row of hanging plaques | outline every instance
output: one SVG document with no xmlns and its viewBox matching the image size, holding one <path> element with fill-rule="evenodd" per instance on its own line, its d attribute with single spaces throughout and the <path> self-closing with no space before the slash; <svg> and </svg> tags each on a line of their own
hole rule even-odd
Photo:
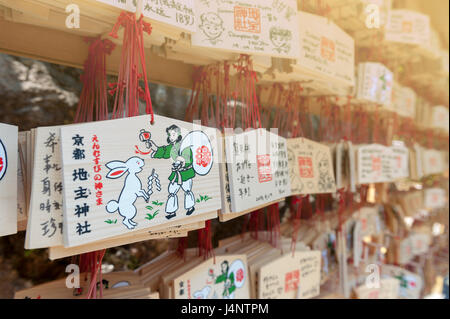
<svg viewBox="0 0 450 319">
<path fill-rule="evenodd" d="M 222 134 L 216 129 L 164 117 L 157 116 L 152 126 L 148 115 L 130 118 L 61 126 L 42 127 L 18 134 L 17 127 L 0 124 L 1 191 L 2 217 L 1 234 L 5 235 L 17 232 L 18 215 L 23 228 L 27 215 L 25 248 L 30 249 L 51 247 L 50 258 L 56 258 L 153 238 L 183 237 L 190 230 L 203 228 L 205 221 L 219 216 L 224 221 L 282 200 L 291 195 L 335 193 L 337 189 L 345 187 L 354 191 L 357 184 L 389 182 L 408 177 L 420 167 L 420 175 L 437 174 L 445 171 L 445 159 L 443 153 L 418 147 L 415 151 L 398 144 L 390 147 L 375 144 L 353 145 L 349 142 L 327 145 L 301 138 L 286 139 L 264 129 L 249 130 L 242 133 Z M 411 164 L 410 150 L 415 155 L 414 168 Z"/>
<path fill-rule="evenodd" d="M 379 216 L 380 211 L 378 206 L 365 206 L 354 212 L 344 225 L 346 237 L 343 241 L 337 241 L 336 232 L 326 225 L 307 226 L 310 230 L 315 228 L 315 235 L 299 238 L 293 252 L 292 247 L 292 239 L 281 236 L 276 247 L 265 240 L 271 237 L 269 232 L 247 233 L 219 241 L 218 247 L 214 249 L 214 257 L 206 259 L 198 256 L 196 249 L 186 249 L 182 258 L 174 251 L 168 251 L 140 267 L 134 272 L 121 272 L 105 274 L 102 281 L 104 298 L 227 299 L 302 299 L 313 298 L 326 293 L 327 288 L 321 285 L 334 274 L 342 260 L 352 259 L 354 266 L 373 264 L 381 258 L 378 252 L 369 252 L 369 247 L 364 245 L 364 237 L 369 236 L 381 236 L 384 226 Z M 419 298 L 423 285 L 423 278 L 415 273 L 390 264 L 383 264 L 381 288 L 373 289 L 359 284 L 358 274 L 348 272 L 345 281 L 346 289 L 353 289 L 359 299 L 407 298 L 412 299 Z M 82 298 L 86 295 L 87 281 L 82 283 L 82 288 L 72 291 L 65 288 L 64 281 L 58 280 L 15 293 L 15 299 L 30 298 L 34 299 L 63 298 Z M 396 264 L 405 264 L 415 255 L 423 254 L 429 249 L 431 235 L 424 233 L 414 233 L 399 242 Z"/>
<path fill-rule="evenodd" d="M 142 0 L 142 15 L 155 21 L 188 33 L 192 34 L 192 45 L 226 50 L 258 52 L 296 58 L 298 54 L 298 21 L 303 19 L 297 17 L 298 6 L 296 0 L 259 0 L 252 3 L 247 3 L 236 0 L 223 1 L 211 0 L 179 0 L 170 2 L 160 1 Z M 364 1 L 360 5 L 375 4 L 389 13 L 382 19 L 386 21 L 384 34 L 387 41 L 400 43 L 421 45 L 427 48 L 431 43 L 431 32 L 429 16 L 409 10 L 398 9 L 392 10 L 390 1 Z M 137 1 L 128 0 L 96 0 L 98 1 L 127 11 L 136 12 Z"/>
<path fill-rule="evenodd" d="M 418 97 L 414 91 L 408 87 L 402 86 L 394 80 L 393 72 L 380 63 L 370 62 L 358 63 L 357 72 L 357 80 L 354 95 L 357 101 L 373 102 L 383 106 L 384 109 L 394 112 L 403 117 L 415 119 L 423 125 L 430 128 L 439 129 L 449 133 L 449 110 L 444 106 L 434 106 L 426 105 L 421 113 L 418 103 Z"/>
<path fill-rule="evenodd" d="M 328 94 L 348 95 L 355 86 L 355 43 L 353 38 L 327 18 L 298 10 L 297 1 L 263 0 L 247 3 L 236 0 L 225 1 L 209 0 L 180 0 L 171 2 L 143 0 L 142 14 L 157 24 L 155 28 L 174 35 L 170 38 L 182 44 L 174 50 L 173 54 L 183 56 L 183 47 L 192 50 L 191 55 L 206 49 L 212 51 L 214 57 L 214 51 L 251 54 L 260 57 L 263 65 L 272 66 L 272 70 L 262 80 L 269 80 L 274 76 L 281 81 L 287 80 L 291 81 L 314 80 L 305 84 L 305 88 L 310 88 Z M 428 48 L 430 41 L 430 24 L 428 16 L 406 10 L 390 10 L 391 4 L 361 1 L 361 5 L 375 4 L 381 7 L 389 7 L 386 28 L 384 32 L 386 41 L 419 45 Z M 128 0 L 97 0 L 97 6 L 104 4 L 128 11 L 136 12 L 136 1 Z M 279 57 L 295 60 L 290 71 L 270 61 L 270 57 Z M 185 36 L 180 37 L 180 32 L 191 35 L 186 41 Z M 385 104 L 389 101 L 381 95 L 381 103 Z"/>
</svg>

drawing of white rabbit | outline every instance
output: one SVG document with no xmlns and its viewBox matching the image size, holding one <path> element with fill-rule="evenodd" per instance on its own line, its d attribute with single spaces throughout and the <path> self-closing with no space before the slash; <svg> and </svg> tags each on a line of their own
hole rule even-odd
<svg viewBox="0 0 450 319">
<path fill-rule="evenodd" d="M 115 179 L 119 178 L 128 172 L 128 174 L 124 181 L 124 185 L 118 200 L 112 200 L 108 202 L 106 209 L 109 213 L 113 213 L 118 210 L 120 215 L 124 218 L 122 223 L 129 229 L 134 229 L 138 224 L 132 220 L 137 215 L 137 210 L 134 205 L 138 197 L 143 197 L 147 203 L 150 197 L 142 187 L 142 183 L 136 174 L 141 172 L 145 161 L 138 157 L 132 157 L 125 162 L 119 161 L 112 161 L 106 164 L 106 167 L 110 170 L 106 177 L 110 179 Z"/>
</svg>

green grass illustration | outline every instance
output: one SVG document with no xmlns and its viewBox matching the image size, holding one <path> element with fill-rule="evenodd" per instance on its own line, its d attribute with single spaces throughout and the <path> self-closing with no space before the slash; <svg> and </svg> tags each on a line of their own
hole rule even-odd
<svg viewBox="0 0 450 319">
<path fill-rule="evenodd" d="M 105 223 L 110 224 L 116 224 L 117 223 L 117 219 L 113 220 L 109 219 L 105 221 Z"/>
<path fill-rule="evenodd" d="M 157 200 L 156 201 L 152 201 L 152 204 L 156 206 L 161 206 L 165 203 L 163 202 L 161 202 Z"/>
<path fill-rule="evenodd" d="M 200 195 L 200 197 L 196 199 L 197 204 L 198 203 L 203 202 L 205 202 L 209 200 L 213 198 L 207 195 Z"/>
<path fill-rule="evenodd" d="M 158 215 L 159 211 L 158 209 L 154 214 L 148 213 L 147 214 L 145 218 L 145 219 L 150 220 L 154 219 L 157 215 Z"/>
</svg>

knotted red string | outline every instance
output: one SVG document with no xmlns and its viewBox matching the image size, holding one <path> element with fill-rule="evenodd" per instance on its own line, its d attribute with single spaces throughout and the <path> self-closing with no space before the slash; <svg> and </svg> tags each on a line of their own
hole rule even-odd
<svg viewBox="0 0 450 319">
<path fill-rule="evenodd" d="M 151 123 L 154 124 L 154 117 L 148 82 L 145 58 L 144 40 L 143 33 L 145 32 L 150 35 L 152 31 L 152 26 L 148 23 L 143 21 L 143 14 L 137 19 L 134 13 L 122 11 L 109 35 L 114 38 L 118 38 L 118 31 L 122 26 L 124 30 L 121 58 L 118 77 L 118 82 L 110 84 L 110 94 L 115 95 L 113 113 L 113 118 L 121 118 L 125 116 L 130 117 L 139 115 L 139 98 L 144 99 L 146 106 L 146 114 L 151 114 Z M 143 80 L 144 90 L 139 85 L 139 80 Z M 139 74 L 139 66 L 142 70 Z"/>
<path fill-rule="evenodd" d="M 90 44 L 87 59 L 84 64 L 84 71 L 81 79 L 83 86 L 75 117 L 75 123 L 87 122 L 104 120 L 108 120 L 107 89 L 106 66 L 106 56 L 110 54 L 115 46 L 110 40 L 98 38 L 93 39 L 88 37 L 84 40 Z M 81 274 L 85 273 L 85 280 L 87 280 L 87 274 L 90 273 L 88 292 L 86 296 L 87 299 L 97 298 L 97 278 L 99 277 L 101 283 L 102 279 L 101 266 L 106 250 L 99 251 L 82 254 L 78 257 L 78 262 Z M 99 285 L 99 297 L 102 298 L 103 294 L 103 285 Z"/>
<path fill-rule="evenodd" d="M 99 120 L 104 120 L 108 118 L 107 93 L 106 62 L 106 56 L 111 54 L 115 46 L 110 40 L 98 38 L 85 38 L 86 43 L 90 43 L 88 51 L 88 57 L 84 64 L 84 68 L 83 73 L 80 77 L 83 86 L 74 121 L 75 123 L 88 122 Z"/>
<path fill-rule="evenodd" d="M 280 229 L 279 205 L 278 203 L 274 203 L 268 207 L 268 225 L 267 230 L 269 231 L 270 237 L 269 242 L 273 245 L 271 246 L 277 247 L 281 234 Z"/>
<path fill-rule="evenodd" d="M 185 260 L 186 259 L 186 255 L 185 252 L 187 248 L 188 241 L 188 237 L 183 237 L 178 239 L 178 243 L 176 251 L 176 254 L 181 258 Z"/>
<path fill-rule="evenodd" d="M 257 73 L 253 69 L 253 64 L 249 55 L 241 54 L 237 62 L 233 66 L 237 73 L 236 79 L 237 77 L 234 93 L 235 97 L 240 97 L 242 105 L 241 110 L 241 128 L 244 130 L 251 127 L 256 128 L 261 128 L 261 121 L 258 98 L 256 92 L 256 84 L 258 81 Z"/>
<path fill-rule="evenodd" d="M 102 274 L 101 269 L 102 261 L 105 254 L 106 250 L 100 250 L 102 251 L 89 252 L 78 256 L 78 263 L 80 270 L 80 274 L 85 274 L 85 281 L 87 278 L 87 274 L 90 273 L 89 280 L 88 291 L 86 297 L 88 299 L 95 299 L 98 297 L 102 298 L 103 296 Z M 99 293 L 97 293 L 97 283 L 100 282 L 99 289 Z M 79 292 L 82 293 L 82 291 Z"/>
<path fill-rule="evenodd" d="M 316 202 L 316 210 L 320 217 L 323 223 L 325 220 L 325 208 L 326 194 L 317 194 L 315 204 Z"/>
<path fill-rule="evenodd" d="M 206 259 L 210 257 L 214 257 L 214 264 L 215 262 L 215 258 L 214 251 L 212 245 L 212 237 L 211 220 L 207 220 L 205 223 L 205 228 L 198 230 L 198 256 L 203 258 Z"/>
</svg>

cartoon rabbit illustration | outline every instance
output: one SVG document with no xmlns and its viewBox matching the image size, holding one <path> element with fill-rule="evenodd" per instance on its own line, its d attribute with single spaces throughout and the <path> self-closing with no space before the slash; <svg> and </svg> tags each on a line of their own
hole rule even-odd
<svg viewBox="0 0 450 319">
<path fill-rule="evenodd" d="M 193 297 L 196 299 L 208 299 L 208 297 L 212 288 L 209 286 L 205 286 L 204 288 L 195 292 L 194 291 Z"/>
<path fill-rule="evenodd" d="M 138 197 L 143 197 L 147 203 L 150 198 L 149 194 L 142 188 L 142 183 L 136 174 L 141 172 L 145 161 L 138 157 L 132 157 L 125 162 L 119 161 L 112 161 L 106 164 L 106 167 L 110 170 L 106 177 L 110 179 L 115 179 L 119 178 L 128 172 L 128 174 L 125 180 L 124 185 L 118 200 L 112 200 L 108 202 L 106 209 L 109 213 L 113 213 L 118 210 L 120 215 L 124 218 L 122 223 L 129 229 L 134 229 L 138 224 L 132 220 L 137 215 L 137 210 L 134 205 Z"/>
</svg>

